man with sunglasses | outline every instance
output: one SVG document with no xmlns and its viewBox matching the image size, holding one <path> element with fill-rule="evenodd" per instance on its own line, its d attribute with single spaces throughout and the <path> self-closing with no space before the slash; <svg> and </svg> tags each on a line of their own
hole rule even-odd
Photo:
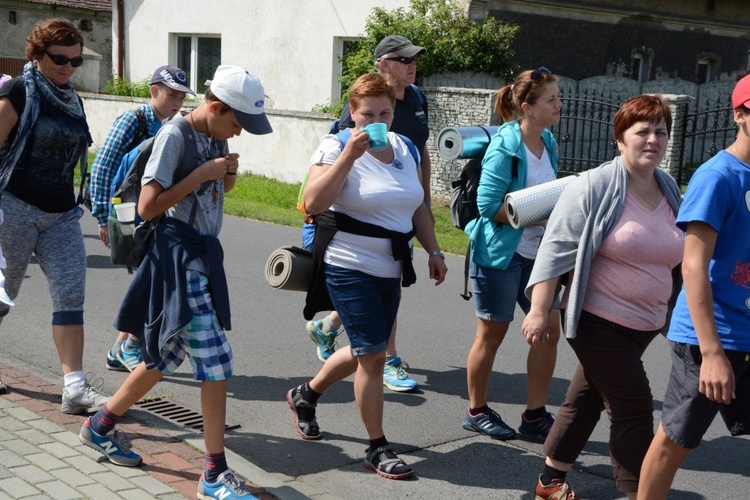
<svg viewBox="0 0 750 500">
<path fill-rule="evenodd" d="M 196 95 L 188 86 L 186 74 L 178 67 L 167 65 L 156 68 L 152 76 L 149 89 L 151 97 L 149 103 L 123 113 L 116 118 L 111 129 L 102 144 L 92 165 L 90 189 L 92 214 L 97 220 L 99 228 L 99 237 L 106 247 L 110 245 L 109 237 L 108 218 L 110 211 L 110 201 L 111 185 L 124 156 L 144 140 L 155 135 L 161 127 L 162 122 L 175 116 L 180 110 L 187 94 Z M 124 332 L 120 332 L 112 348 L 107 352 L 105 364 L 108 369 L 120 371 L 133 371 L 142 360 L 137 338 Z"/>
<path fill-rule="evenodd" d="M 427 102 L 424 95 L 415 84 L 417 57 L 427 52 L 426 48 L 415 45 L 408 39 L 400 35 L 390 35 L 383 39 L 374 50 L 375 66 L 380 74 L 389 75 L 395 82 L 397 97 L 393 121 L 390 130 L 407 137 L 413 142 L 421 156 L 421 176 L 425 203 L 429 208 L 431 198 L 430 187 L 431 163 L 426 145 L 429 134 Z M 387 360 L 384 369 L 384 385 L 395 392 L 406 392 L 416 390 L 419 384 L 411 378 L 406 371 L 407 366 L 398 355 L 395 346 L 396 322 L 394 324 L 386 353 Z M 337 313 L 333 310 L 325 319 L 307 322 L 307 330 L 312 340 L 316 343 L 319 358 L 325 361 L 335 350 L 336 338 L 342 325 Z M 344 105 L 339 122 L 339 130 L 355 127 L 349 109 L 349 100 Z"/>
</svg>

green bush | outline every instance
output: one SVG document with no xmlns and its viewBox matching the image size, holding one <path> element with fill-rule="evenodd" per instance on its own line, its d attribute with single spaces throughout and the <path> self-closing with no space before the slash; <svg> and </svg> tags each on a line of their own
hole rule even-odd
<svg viewBox="0 0 750 500">
<path fill-rule="evenodd" d="M 408 9 L 401 8 L 389 11 L 380 7 L 375 7 L 366 22 L 366 32 L 361 41 L 351 45 L 351 49 L 341 57 L 343 71 L 340 78 L 343 88 L 348 89 L 355 80 L 364 73 L 374 71 L 374 51 L 379 41 L 389 35 L 401 34 L 416 44 L 427 48 L 427 53 L 419 57 L 418 75 L 426 76 L 445 71 L 459 72 L 463 71 L 484 72 L 506 79 L 512 79 L 519 68 L 511 61 L 515 53 L 512 47 L 518 29 L 517 25 L 505 24 L 492 17 L 487 17 L 478 23 L 471 20 L 463 10 L 450 0 L 411 0 Z M 348 96 L 344 95 L 338 105 L 332 105 L 333 110 L 339 112 Z"/>
<path fill-rule="evenodd" d="M 113 95 L 122 96 L 126 96 L 146 98 L 150 98 L 150 93 L 149 89 L 150 85 L 150 79 L 147 77 L 137 82 L 131 82 L 126 79 L 117 77 L 113 77 L 106 85 L 106 92 Z"/>
</svg>

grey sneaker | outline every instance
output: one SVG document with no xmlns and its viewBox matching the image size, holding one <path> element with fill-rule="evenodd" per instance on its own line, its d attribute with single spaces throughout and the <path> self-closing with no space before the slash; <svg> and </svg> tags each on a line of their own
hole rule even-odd
<svg viewBox="0 0 750 500">
<path fill-rule="evenodd" d="M 8 392 L 8 390 L 7 386 L 3 383 L 2 378 L 0 378 L 0 394 L 4 394 Z"/>
<path fill-rule="evenodd" d="M 91 386 L 86 379 L 81 387 L 75 393 L 71 394 L 64 390 L 62 397 L 61 412 L 68 414 L 89 414 L 94 413 L 107 403 L 110 398 Z"/>
</svg>

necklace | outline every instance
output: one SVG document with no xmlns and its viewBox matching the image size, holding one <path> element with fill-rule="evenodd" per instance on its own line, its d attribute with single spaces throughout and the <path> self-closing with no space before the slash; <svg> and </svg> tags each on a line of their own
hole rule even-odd
<svg viewBox="0 0 750 500">
<path fill-rule="evenodd" d="M 204 162 L 211 158 L 211 140 L 204 140 L 203 135 L 197 128 L 191 112 L 187 116 L 194 130 L 193 136 L 196 147 L 199 152 L 200 157 L 199 161 Z M 213 185 L 212 194 L 212 200 L 215 205 L 218 202 L 219 192 L 218 180 L 214 181 L 209 181 Z M 208 187 L 208 183 L 204 183 L 205 187 L 202 184 L 197 194 L 203 194 Z"/>
<path fill-rule="evenodd" d="M 649 197 L 644 196 L 644 195 L 638 188 L 634 183 L 629 184 L 632 186 L 634 190 L 640 199 L 653 211 L 658 205 L 660 200 L 658 184 L 655 191 L 653 195 Z M 655 200 L 652 202 L 651 200 Z"/>
</svg>

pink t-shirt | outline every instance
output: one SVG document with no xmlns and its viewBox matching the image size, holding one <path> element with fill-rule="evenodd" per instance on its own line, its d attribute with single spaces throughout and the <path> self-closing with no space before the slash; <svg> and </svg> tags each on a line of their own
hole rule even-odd
<svg viewBox="0 0 750 500">
<path fill-rule="evenodd" d="M 643 331 L 660 329 L 666 321 L 667 304 L 672 292 L 672 269 L 681 262 L 684 243 L 684 233 L 675 226 L 675 215 L 664 197 L 653 213 L 642 206 L 635 198 L 627 194 L 622 215 L 612 231 L 603 242 L 592 262 L 583 309 L 598 316 L 626 327 Z"/>
</svg>

